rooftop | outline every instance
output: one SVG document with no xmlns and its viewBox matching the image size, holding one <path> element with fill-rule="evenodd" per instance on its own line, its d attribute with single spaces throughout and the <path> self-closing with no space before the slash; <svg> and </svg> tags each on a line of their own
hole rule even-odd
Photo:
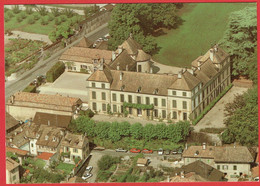
<svg viewBox="0 0 260 186">
<path fill-rule="evenodd" d="M 88 48 L 92 46 L 93 44 L 94 43 L 85 37 L 84 36 L 76 46 L 79 47 Z"/>
<path fill-rule="evenodd" d="M 19 121 L 18 121 L 12 116 L 7 112 L 6 113 L 6 118 L 5 116 L 6 122 L 6 131 L 19 124 Z"/>
<path fill-rule="evenodd" d="M 85 143 L 84 143 L 87 138 L 83 135 L 78 135 L 70 133 L 67 133 L 65 137 L 62 139 L 61 146 L 69 147 L 74 148 L 82 149 Z"/>
<path fill-rule="evenodd" d="M 132 55 L 136 55 L 138 53 L 138 49 L 142 49 L 141 45 L 134 40 L 131 35 L 130 35 L 127 40 L 122 43 L 123 44 L 118 47 L 122 47 L 122 48 L 127 50 L 128 54 Z"/>
<path fill-rule="evenodd" d="M 19 166 L 19 163 L 18 163 L 10 158 L 8 157 L 6 157 L 6 169 L 9 171 L 11 171 Z"/>
<path fill-rule="evenodd" d="M 47 160 L 48 160 L 55 154 L 51 153 L 44 152 L 37 156 L 38 159 Z"/>
<path fill-rule="evenodd" d="M 30 152 L 28 151 L 27 151 L 15 148 L 7 147 L 6 148 L 6 152 L 11 152 L 21 156 L 24 156 L 28 154 Z"/>
</svg>

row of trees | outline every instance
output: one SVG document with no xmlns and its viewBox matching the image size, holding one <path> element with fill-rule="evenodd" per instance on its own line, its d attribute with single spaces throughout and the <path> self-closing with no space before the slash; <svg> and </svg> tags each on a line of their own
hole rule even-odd
<svg viewBox="0 0 260 186">
<path fill-rule="evenodd" d="M 225 122 L 227 129 L 223 133 L 221 137 L 224 143 L 232 143 L 237 142 L 243 145 L 252 146 L 258 145 L 258 88 L 257 86 L 252 89 L 250 89 L 242 95 L 237 95 L 233 102 L 226 104 L 225 109 L 225 114 L 226 118 Z"/>
<path fill-rule="evenodd" d="M 155 30 L 162 27 L 167 28 L 173 28 L 178 22 L 179 18 L 176 14 L 176 10 L 181 4 L 171 3 L 169 4 L 117 4 L 112 12 L 111 19 L 109 22 L 109 33 L 111 37 L 109 41 L 109 48 L 113 50 L 125 40 L 129 37 L 130 33 L 132 33 L 135 40 L 143 46 L 144 51 L 151 54 L 155 53 L 158 49 L 157 45 L 153 36 Z"/>
<path fill-rule="evenodd" d="M 228 26 L 223 38 L 220 42 L 220 45 L 231 55 L 232 67 L 232 73 L 234 76 L 243 75 L 248 77 L 257 83 L 257 47 L 256 49 L 257 43 L 257 15 L 256 6 L 251 7 L 247 7 L 239 11 L 236 11 L 230 14 Z"/>
<path fill-rule="evenodd" d="M 127 122 L 96 122 L 94 120 L 90 119 L 86 116 L 81 116 L 76 119 L 72 121 L 69 127 L 72 132 L 81 133 L 85 133 L 89 137 L 97 137 L 101 139 L 105 139 L 110 140 L 114 142 L 118 141 L 124 137 L 132 137 L 135 139 L 144 139 L 148 141 L 156 139 L 166 139 L 172 142 L 177 143 L 182 141 L 186 139 L 189 134 L 190 130 L 190 126 L 189 122 L 180 121 L 180 122 L 173 124 L 166 125 L 165 123 L 155 125 L 151 124 L 147 124 L 144 126 L 139 123 L 131 124 Z"/>
</svg>

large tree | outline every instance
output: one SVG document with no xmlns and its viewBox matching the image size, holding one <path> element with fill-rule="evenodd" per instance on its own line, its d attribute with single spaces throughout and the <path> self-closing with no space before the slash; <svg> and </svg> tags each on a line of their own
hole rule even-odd
<svg viewBox="0 0 260 186">
<path fill-rule="evenodd" d="M 256 6 L 251 7 L 247 7 L 239 11 L 236 11 L 230 14 L 229 20 L 228 27 L 221 41 L 220 40 L 220 45 L 224 47 L 224 49 L 231 55 L 232 67 L 233 65 L 232 73 L 234 76 L 241 75 L 249 76 L 252 70 L 253 70 L 253 73 L 257 73 L 256 69 L 249 69 L 250 63 L 252 63 L 251 56 L 257 53 L 256 49 L 257 43 L 257 21 Z"/>
<path fill-rule="evenodd" d="M 162 27 L 172 28 L 176 24 L 177 20 L 176 11 L 176 4 L 172 3 L 168 4 L 117 4 L 115 8 L 114 8 L 112 12 L 111 19 L 109 22 L 109 26 L 111 39 L 110 38 L 109 44 L 111 49 L 114 49 L 129 37 L 130 33 L 132 33 L 135 40 L 142 45 L 145 52 L 152 53 L 157 49 L 157 46 L 154 39 L 153 39 L 152 35 L 155 29 Z"/>
<path fill-rule="evenodd" d="M 230 143 L 237 142 L 243 145 L 253 146 L 258 144 L 258 89 L 259 88 L 255 87 L 252 89 L 250 89 L 242 95 L 237 95 L 233 102 L 226 104 L 225 109 L 225 116 L 227 117 L 225 121 L 227 128 L 222 135 L 222 141 L 225 143 Z"/>
</svg>

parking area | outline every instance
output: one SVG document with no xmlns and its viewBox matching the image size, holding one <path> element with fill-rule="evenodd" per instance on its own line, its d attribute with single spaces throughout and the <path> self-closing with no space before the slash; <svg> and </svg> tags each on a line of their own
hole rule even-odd
<svg viewBox="0 0 260 186">
<path fill-rule="evenodd" d="M 86 88 L 87 84 L 86 79 L 91 75 L 89 74 L 80 73 L 70 72 L 64 72 L 61 76 L 52 83 L 47 83 L 39 87 L 38 90 L 39 90 L 41 94 L 58 94 L 56 93 L 66 96 L 75 97 L 79 97 L 84 102 L 86 102 L 88 98 L 88 93 Z"/>
</svg>

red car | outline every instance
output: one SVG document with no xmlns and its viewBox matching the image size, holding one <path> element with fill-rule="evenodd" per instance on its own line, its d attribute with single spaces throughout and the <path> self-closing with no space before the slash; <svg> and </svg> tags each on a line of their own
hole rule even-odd
<svg viewBox="0 0 260 186">
<path fill-rule="evenodd" d="M 144 149 L 143 148 L 142 153 L 153 153 L 153 151 L 152 150 Z"/>
<path fill-rule="evenodd" d="M 140 153 L 141 150 L 134 148 L 133 148 L 129 151 L 132 153 Z"/>
</svg>

